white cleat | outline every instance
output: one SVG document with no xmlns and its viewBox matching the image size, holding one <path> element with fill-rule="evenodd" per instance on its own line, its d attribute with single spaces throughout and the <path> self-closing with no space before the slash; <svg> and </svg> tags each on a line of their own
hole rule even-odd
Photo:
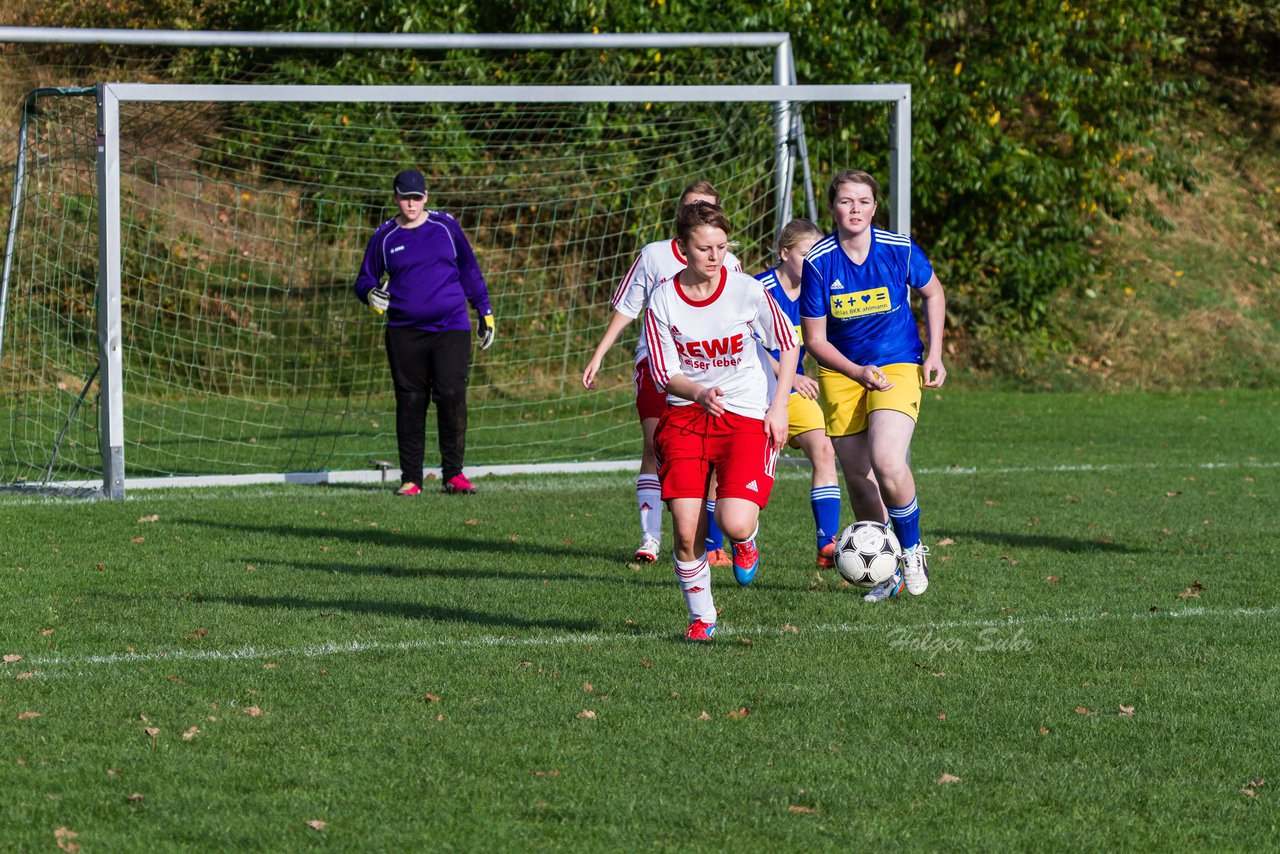
<svg viewBox="0 0 1280 854">
<path fill-rule="evenodd" d="M 918 544 L 911 549 L 904 551 L 902 559 L 902 566 L 906 589 L 910 594 L 918 596 L 924 593 L 928 587 L 929 581 L 927 562 L 926 558 L 930 551 L 928 547 L 922 544 Z"/>
<path fill-rule="evenodd" d="M 657 560 L 660 549 L 660 542 L 657 538 L 650 536 L 646 536 L 641 545 L 636 551 L 634 555 L 634 559 L 641 562 L 655 563 Z"/>
<path fill-rule="evenodd" d="M 864 602 L 877 603 L 899 595 L 903 587 L 903 577 L 900 570 L 895 572 L 892 576 L 874 587 L 862 597 Z"/>
</svg>

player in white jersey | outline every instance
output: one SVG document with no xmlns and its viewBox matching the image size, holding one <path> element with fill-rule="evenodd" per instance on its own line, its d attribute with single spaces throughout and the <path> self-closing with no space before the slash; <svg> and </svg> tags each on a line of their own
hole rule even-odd
<svg viewBox="0 0 1280 854">
<path fill-rule="evenodd" d="M 655 384 L 666 391 L 668 404 L 654 436 L 662 493 L 673 518 L 675 572 L 689 611 L 688 640 L 709 641 L 715 633 L 716 617 L 705 545 L 706 519 L 703 500 L 713 473 L 716 477 L 717 521 L 732 543 L 734 575 L 740 584 L 750 584 L 759 567 L 759 554 L 755 544 L 760 509 L 768 503 L 778 453 L 788 434 L 787 403 L 800 352 L 792 323 L 756 279 L 724 267 L 730 228 L 723 211 L 716 205 L 697 203 L 683 207 L 677 217 L 678 243 L 690 266 L 653 290 L 644 322 L 650 346 L 650 368 Z M 757 343 L 779 352 L 776 383 L 771 381 L 761 361 L 763 351 Z"/>
<path fill-rule="evenodd" d="M 648 346 L 643 332 L 636 345 L 634 379 L 636 394 L 636 407 L 642 430 L 642 454 L 636 489 L 642 540 L 634 555 L 636 560 L 653 562 L 657 560 L 661 538 L 661 493 L 653 447 L 653 436 L 659 419 L 666 405 L 664 396 L 653 384 L 648 366 Z M 595 381 L 605 355 L 628 325 L 645 311 L 650 295 L 656 286 L 684 269 L 688 263 L 675 238 L 647 244 L 617 287 L 611 301 L 615 311 L 582 377 L 584 388 L 595 389 Z M 704 179 L 690 183 L 681 193 L 679 207 L 700 201 L 718 205 L 721 197 L 714 187 Z M 741 270 L 741 263 L 729 252 L 723 261 L 730 270 Z M 714 517 L 709 514 L 709 538 L 720 541 L 718 530 L 714 530 Z M 730 562 L 721 552 L 714 564 L 726 565 Z"/>
</svg>

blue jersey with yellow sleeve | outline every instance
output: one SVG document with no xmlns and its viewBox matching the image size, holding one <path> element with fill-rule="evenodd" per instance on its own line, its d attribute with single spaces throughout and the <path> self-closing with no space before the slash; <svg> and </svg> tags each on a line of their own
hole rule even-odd
<svg viewBox="0 0 1280 854">
<path fill-rule="evenodd" d="M 902 363 L 922 363 L 923 346 L 909 302 L 909 288 L 920 288 L 928 284 L 933 275 L 933 268 L 922 250 L 907 236 L 872 227 L 870 251 L 862 264 L 853 262 L 840 245 L 836 233 L 826 236 L 812 247 L 805 258 L 799 309 L 801 317 L 827 318 L 826 338 L 845 357 L 859 365 L 884 365 Z"/>
<path fill-rule="evenodd" d="M 777 276 L 775 267 L 756 275 L 755 278 L 764 284 L 766 292 L 773 297 L 778 306 L 791 322 L 795 329 L 796 340 L 801 342 L 799 353 L 799 360 L 796 371 L 798 375 L 804 375 L 803 364 L 805 353 L 800 323 L 800 312 L 799 297 L 793 301 L 787 294 Z M 770 354 L 776 361 L 779 357 L 780 350 L 770 350 Z"/>
</svg>

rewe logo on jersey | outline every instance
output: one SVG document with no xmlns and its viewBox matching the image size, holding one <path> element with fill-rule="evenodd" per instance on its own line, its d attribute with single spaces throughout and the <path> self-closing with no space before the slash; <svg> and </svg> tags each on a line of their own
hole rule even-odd
<svg viewBox="0 0 1280 854">
<path fill-rule="evenodd" d="M 691 358 L 712 358 L 741 353 L 743 349 L 744 335 L 740 333 L 729 338 L 725 338 L 685 342 L 675 341 L 676 348 L 682 357 Z M 673 333 L 678 334 L 673 327 Z"/>
<path fill-rule="evenodd" d="M 675 340 L 675 345 L 683 363 L 690 369 L 697 371 L 706 371 L 716 368 L 734 367 L 741 363 L 744 350 L 744 335 L 740 333 L 730 337 L 696 341 L 687 341 Z"/>
</svg>

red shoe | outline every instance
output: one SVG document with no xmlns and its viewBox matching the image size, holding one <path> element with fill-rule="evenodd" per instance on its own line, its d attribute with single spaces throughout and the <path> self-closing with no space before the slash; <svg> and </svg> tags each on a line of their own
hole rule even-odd
<svg viewBox="0 0 1280 854">
<path fill-rule="evenodd" d="M 715 549 L 707 553 L 708 566 L 715 567 L 731 566 L 732 560 L 726 552 L 722 549 Z"/>
<path fill-rule="evenodd" d="M 395 495 L 404 496 L 415 496 L 421 493 L 421 488 L 418 484 L 410 482 L 404 482 L 396 491 Z"/>
<path fill-rule="evenodd" d="M 754 580 L 760 565 L 759 554 L 754 539 L 733 544 L 733 570 L 736 582 L 743 586 L 747 586 Z"/>
<path fill-rule="evenodd" d="M 716 630 L 715 623 L 707 623 L 699 619 L 692 622 L 689 626 L 686 632 L 686 638 L 690 641 L 703 643 L 712 641 Z"/>
<path fill-rule="evenodd" d="M 816 560 L 816 566 L 819 568 L 832 568 L 835 564 L 834 559 L 835 543 L 831 542 L 818 549 Z"/>
<path fill-rule="evenodd" d="M 475 494 L 477 491 L 476 487 L 468 480 L 464 474 L 459 473 L 445 482 L 442 488 L 443 492 L 449 494 Z"/>
</svg>

